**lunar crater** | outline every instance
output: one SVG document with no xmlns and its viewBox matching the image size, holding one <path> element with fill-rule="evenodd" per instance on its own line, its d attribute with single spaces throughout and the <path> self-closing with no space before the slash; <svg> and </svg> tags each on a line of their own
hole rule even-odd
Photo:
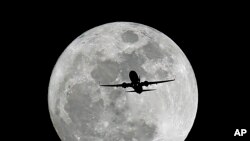
<svg viewBox="0 0 250 141">
<path fill-rule="evenodd" d="M 122 39 L 124 42 L 133 43 L 137 42 L 139 38 L 137 34 L 134 33 L 134 31 L 129 30 L 125 32 L 121 35 Z"/>
</svg>

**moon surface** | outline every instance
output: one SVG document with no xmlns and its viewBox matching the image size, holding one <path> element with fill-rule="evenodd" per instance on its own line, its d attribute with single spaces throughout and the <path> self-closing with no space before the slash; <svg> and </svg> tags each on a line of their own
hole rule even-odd
<svg viewBox="0 0 250 141">
<path fill-rule="evenodd" d="M 188 60 L 185 55 L 178 46 L 168 37 L 159 31 L 143 24 L 128 22 L 116 22 L 109 23 L 96 27 L 85 32 L 74 40 L 65 50 L 59 58 L 54 68 L 50 79 L 48 95 L 48 100 L 50 116 L 56 131 L 62 141 L 184 141 L 193 126 L 197 110 L 198 98 L 198 92 L 196 80 L 193 70 Z M 157 89 L 154 91 L 144 92 L 140 95 L 136 93 L 127 93 L 126 90 L 133 90 L 130 88 L 114 88 L 100 87 L 98 83 L 105 84 L 119 84 L 123 82 L 130 82 L 129 71 L 134 70 L 141 76 L 141 81 L 157 81 L 175 78 L 175 81 L 148 86 L 149 89 Z"/>
</svg>

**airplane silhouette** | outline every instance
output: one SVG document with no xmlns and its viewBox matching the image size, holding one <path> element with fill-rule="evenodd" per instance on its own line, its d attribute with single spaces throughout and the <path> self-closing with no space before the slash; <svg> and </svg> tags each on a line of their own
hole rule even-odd
<svg viewBox="0 0 250 141">
<path fill-rule="evenodd" d="M 124 88 L 131 87 L 135 90 L 131 91 L 125 91 L 128 92 L 135 92 L 139 94 L 140 94 L 145 91 L 152 91 L 157 89 L 143 89 L 143 86 L 147 86 L 146 87 L 149 85 L 161 83 L 172 81 L 176 80 L 174 79 L 167 80 L 161 81 L 157 81 L 147 82 L 149 81 L 140 82 L 140 76 L 139 78 L 136 72 L 132 70 L 131 72 L 130 70 L 129 77 L 131 81 L 131 83 L 125 83 L 125 82 L 121 84 L 107 85 L 101 85 L 99 86 L 114 87 L 120 87 Z"/>
</svg>

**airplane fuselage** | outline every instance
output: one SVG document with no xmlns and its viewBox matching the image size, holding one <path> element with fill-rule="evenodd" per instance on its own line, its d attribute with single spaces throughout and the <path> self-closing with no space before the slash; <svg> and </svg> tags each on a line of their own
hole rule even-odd
<svg viewBox="0 0 250 141">
<path fill-rule="evenodd" d="M 135 71 L 130 71 L 129 76 L 129 77 L 131 81 L 132 87 L 136 93 L 137 92 L 138 94 L 142 93 L 143 89 L 143 88 L 140 82 L 140 79 Z"/>
</svg>

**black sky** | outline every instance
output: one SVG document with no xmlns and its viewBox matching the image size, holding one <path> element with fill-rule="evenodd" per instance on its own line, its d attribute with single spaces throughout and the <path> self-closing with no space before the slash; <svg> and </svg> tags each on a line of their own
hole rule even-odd
<svg viewBox="0 0 250 141">
<path fill-rule="evenodd" d="M 247 105 L 249 92 L 247 90 L 249 82 L 248 59 L 249 53 L 247 49 L 249 45 L 249 23 L 247 20 L 247 11 L 243 8 L 236 9 L 216 7 L 210 8 L 197 7 L 193 9 L 181 10 L 176 9 L 172 10 L 167 7 L 155 8 L 151 9 L 147 8 L 136 9 L 135 7 L 123 8 L 98 8 L 85 5 L 80 9 L 68 6 L 56 8 L 52 6 L 35 8 L 35 7 L 15 11 L 6 16 L 5 24 L 7 43 L 10 39 L 8 46 L 12 45 L 10 58 L 14 57 L 15 69 L 19 70 L 12 73 L 14 77 L 14 82 L 18 81 L 18 88 L 10 88 L 14 94 L 24 100 L 17 100 L 19 105 L 17 109 L 25 109 L 21 114 L 17 114 L 19 120 L 17 128 L 25 133 L 20 136 L 25 136 L 26 140 L 40 140 L 55 141 L 59 140 L 51 122 L 48 111 L 47 98 L 48 88 L 51 72 L 59 56 L 70 43 L 78 36 L 85 31 L 96 26 L 109 22 L 122 21 L 128 21 L 141 23 L 152 27 L 162 32 L 172 39 L 182 50 L 189 60 L 195 73 L 198 85 L 199 100 L 197 116 L 193 127 L 186 141 L 201 140 L 217 140 L 221 139 L 240 140 L 245 140 L 247 136 L 243 137 L 234 137 L 233 135 L 236 128 L 243 128 L 250 129 L 247 125 L 249 118 Z M 12 64 L 4 61 L 8 67 Z"/>
</svg>

